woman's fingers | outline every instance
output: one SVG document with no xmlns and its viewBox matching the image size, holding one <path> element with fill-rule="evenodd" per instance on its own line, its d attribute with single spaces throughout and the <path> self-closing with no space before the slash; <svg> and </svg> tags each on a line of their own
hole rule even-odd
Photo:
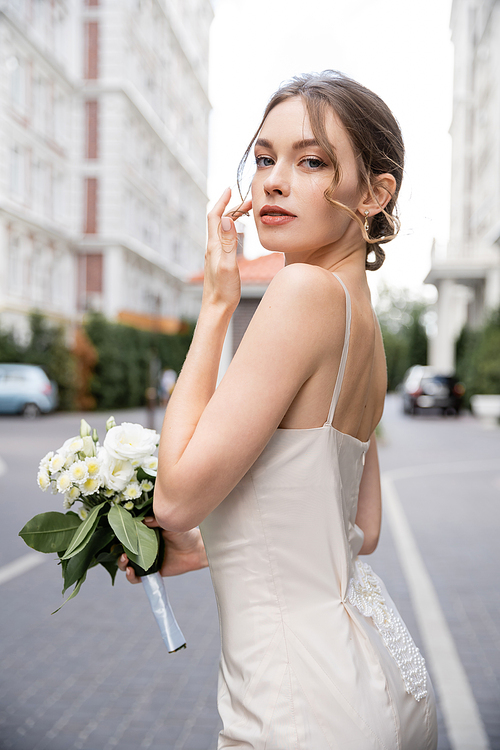
<svg viewBox="0 0 500 750">
<path fill-rule="evenodd" d="M 246 200 L 234 209 L 228 210 L 225 215 L 230 217 L 235 220 L 239 219 L 243 215 L 249 215 L 248 213 L 252 206 L 252 202 L 251 198 L 247 198 Z"/>
<path fill-rule="evenodd" d="M 141 578 L 137 577 L 132 567 L 129 566 L 129 559 L 125 553 L 120 556 L 118 560 L 118 568 L 126 573 L 127 580 L 131 583 L 135 584 L 141 582 Z"/>
<path fill-rule="evenodd" d="M 127 567 L 125 573 L 126 571 L 126 576 L 128 581 L 133 584 L 136 584 L 141 582 L 141 578 L 136 576 L 136 575 L 132 567 Z"/>
</svg>

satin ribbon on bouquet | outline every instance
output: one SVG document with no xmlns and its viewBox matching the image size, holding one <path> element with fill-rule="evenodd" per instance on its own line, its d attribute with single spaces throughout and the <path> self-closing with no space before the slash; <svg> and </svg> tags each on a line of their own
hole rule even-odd
<svg viewBox="0 0 500 750">
<path fill-rule="evenodd" d="M 186 641 L 177 622 L 169 601 L 161 574 L 158 572 L 141 577 L 142 582 L 152 610 L 161 633 L 163 641 L 169 653 L 172 653 L 186 647 Z"/>
</svg>

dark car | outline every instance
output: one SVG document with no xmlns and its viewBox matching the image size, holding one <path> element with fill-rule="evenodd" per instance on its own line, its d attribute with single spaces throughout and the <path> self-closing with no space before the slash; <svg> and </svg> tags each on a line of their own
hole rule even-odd
<svg viewBox="0 0 500 750">
<path fill-rule="evenodd" d="M 417 365 L 409 369 L 405 375 L 402 385 L 403 409 L 405 414 L 415 414 L 417 410 L 438 409 L 444 414 L 451 412 L 458 414 L 460 411 L 462 398 L 465 391 L 464 385 L 458 381 L 454 375 L 441 372 L 433 367 Z"/>
<path fill-rule="evenodd" d="M 7 363 L 0 363 L 0 414 L 16 414 L 21 413 L 28 417 L 35 417 L 43 413 L 47 413 L 57 408 L 58 398 L 58 391 L 56 382 L 50 381 L 43 369 L 35 365 Z"/>
</svg>

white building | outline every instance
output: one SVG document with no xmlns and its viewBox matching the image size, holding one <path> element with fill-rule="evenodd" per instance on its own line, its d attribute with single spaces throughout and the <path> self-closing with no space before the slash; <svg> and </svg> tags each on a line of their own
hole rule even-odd
<svg viewBox="0 0 500 750">
<path fill-rule="evenodd" d="M 451 18 L 452 38 L 455 49 L 452 136 L 451 226 L 449 243 L 444 255 L 433 254 L 431 271 L 424 282 L 435 284 L 438 289 L 438 336 L 431 342 L 430 363 L 441 368 L 453 368 L 455 342 L 464 324 L 479 326 L 488 311 L 500 305 L 500 2 L 496 0 L 454 0 Z"/>
<path fill-rule="evenodd" d="M 26 325 L 26 313 L 35 306 L 54 320 L 75 323 L 88 308 L 100 310 L 110 318 L 142 326 L 174 330 L 179 316 L 195 316 L 198 307 L 189 294 L 184 294 L 187 280 L 204 258 L 208 121 L 210 106 L 207 91 L 208 35 L 213 12 L 210 0 L 0 0 L 0 323 L 22 332 Z"/>
</svg>

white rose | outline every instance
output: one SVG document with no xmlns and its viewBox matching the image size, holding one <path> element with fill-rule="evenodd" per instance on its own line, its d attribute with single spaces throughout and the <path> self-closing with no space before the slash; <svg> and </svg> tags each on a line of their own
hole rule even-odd
<svg viewBox="0 0 500 750">
<path fill-rule="evenodd" d="M 121 425 L 111 428 L 107 433 L 104 442 L 104 446 L 111 455 L 117 459 L 129 461 L 140 461 L 150 455 L 155 451 L 160 437 L 156 431 L 142 427 L 142 425 L 134 423 L 123 422 Z"/>
<path fill-rule="evenodd" d="M 134 475 L 134 468 L 130 461 L 118 459 L 108 453 L 107 449 L 104 447 L 99 450 L 98 456 L 101 469 L 101 475 L 103 483 L 107 488 L 116 491 L 122 491 L 130 481 Z"/>
</svg>

